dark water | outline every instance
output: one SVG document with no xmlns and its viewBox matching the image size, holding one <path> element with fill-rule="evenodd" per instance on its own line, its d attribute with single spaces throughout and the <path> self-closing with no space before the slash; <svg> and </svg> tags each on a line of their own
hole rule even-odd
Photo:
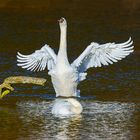
<svg viewBox="0 0 140 140">
<path fill-rule="evenodd" d="M 22 75 L 42 77 L 46 78 L 47 82 L 44 87 L 28 85 L 15 85 L 15 91 L 5 98 L 0 101 L 0 140 L 35 140 L 33 139 L 41 140 L 53 139 L 68 140 L 74 139 L 105 140 L 140 140 L 140 79 L 140 51 L 139 47 L 140 41 L 140 2 L 137 0 L 124 0 L 120 1 L 114 0 L 109 0 L 105 2 L 102 0 L 96 0 L 92 1 L 88 0 L 84 1 L 76 0 L 67 1 L 61 0 L 59 2 L 55 0 L 51 1 L 36 0 L 32 1 L 21 0 L 21 1 L 13 0 L 1 1 L 0 8 L 0 78 L 1 83 L 5 77 L 16 75 Z M 16 66 L 16 52 L 19 51 L 23 53 L 28 54 L 41 47 L 46 43 L 50 45 L 57 53 L 59 42 L 59 29 L 57 21 L 63 15 L 68 21 L 68 54 L 71 62 L 83 51 L 90 42 L 95 41 L 102 43 L 109 42 L 121 42 L 127 40 L 130 35 L 133 38 L 135 47 L 135 52 L 122 61 L 113 65 L 106 67 L 90 69 L 86 80 L 79 85 L 81 92 L 81 96 L 80 101 L 83 106 L 84 110 L 81 115 L 68 118 L 57 118 L 51 114 L 51 109 L 53 101 L 55 98 L 55 93 L 51 84 L 50 78 L 47 73 L 47 71 L 37 73 L 33 73 L 22 69 Z"/>
</svg>

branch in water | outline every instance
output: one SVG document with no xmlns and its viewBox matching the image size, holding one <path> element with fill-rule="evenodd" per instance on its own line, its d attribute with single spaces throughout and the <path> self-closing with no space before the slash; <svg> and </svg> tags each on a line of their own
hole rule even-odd
<svg viewBox="0 0 140 140">
<path fill-rule="evenodd" d="M 13 84 L 23 83 L 24 84 L 31 84 L 42 85 L 43 87 L 44 83 L 45 85 L 46 79 L 42 78 L 31 77 L 25 76 L 11 76 L 13 77 L 9 77 L 4 80 L 4 83 Z"/>
<path fill-rule="evenodd" d="M 2 84 L 0 86 L 0 98 L 2 98 L 9 93 L 11 93 L 9 92 L 14 90 L 14 88 L 10 85 L 13 84 L 21 84 L 19 83 L 26 84 L 34 84 L 43 86 L 45 84 L 46 80 L 47 79 L 41 78 L 32 77 L 24 76 L 13 76 L 6 78 Z M 7 89 L 5 90 L 3 92 L 3 89 Z"/>
</svg>

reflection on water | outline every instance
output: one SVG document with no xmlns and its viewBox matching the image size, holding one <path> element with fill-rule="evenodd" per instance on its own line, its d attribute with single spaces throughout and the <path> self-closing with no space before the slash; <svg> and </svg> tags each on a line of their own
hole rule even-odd
<svg viewBox="0 0 140 140">
<path fill-rule="evenodd" d="M 53 116 L 50 112 L 51 112 L 52 102 L 50 101 L 39 101 L 35 102 L 31 101 L 22 101 L 17 103 L 18 113 L 20 121 L 24 124 L 20 129 L 20 132 L 19 132 L 21 136 L 19 138 L 23 138 L 21 137 L 26 134 L 26 139 L 39 139 L 44 140 L 47 138 L 51 138 L 60 140 L 65 139 L 67 140 L 72 139 L 80 139 L 88 137 L 88 139 L 93 139 L 93 138 L 97 140 L 99 139 L 106 140 L 106 139 L 113 140 L 131 140 L 133 135 L 132 129 L 133 131 L 134 127 L 133 120 L 135 109 L 135 104 L 133 103 L 110 102 L 109 102 L 99 102 L 87 100 L 86 102 L 84 101 L 81 102 L 84 108 L 83 114 L 68 118 L 58 118 Z"/>
</svg>

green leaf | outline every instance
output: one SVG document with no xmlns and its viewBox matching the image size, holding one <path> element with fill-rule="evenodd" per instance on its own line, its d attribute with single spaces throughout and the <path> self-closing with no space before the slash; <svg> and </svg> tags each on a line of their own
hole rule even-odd
<svg viewBox="0 0 140 140">
<path fill-rule="evenodd" d="M 5 96 L 10 93 L 10 90 L 6 89 L 5 91 L 0 94 L 0 99 L 1 99 Z"/>
</svg>

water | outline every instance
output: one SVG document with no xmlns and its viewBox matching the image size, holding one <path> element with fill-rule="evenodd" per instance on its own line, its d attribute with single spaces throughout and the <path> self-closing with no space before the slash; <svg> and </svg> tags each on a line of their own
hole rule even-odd
<svg viewBox="0 0 140 140">
<path fill-rule="evenodd" d="M 93 2 L 89 0 L 83 1 L 71 1 L 71 2 L 62 0 L 58 2 L 56 1 L 29 1 L 23 0 L 19 1 L 5 0 L 0 5 L 0 57 L 0 77 L 1 83 L 7 76 L 19 75 L 43 77 L 47 79 L 45 87 L 29 85 L 14 85 L 15 91 L 2 100 L 0 102 L 0 139 L 7 140 L 11 139 L 24 140 L 30 140 L 35 139 L 39 140 L 54 139 L 69 140 L 73 139 L 106 140 L 139 140 L 140 123 L 140 59 L 139 52 L 140 22 L 139 1 L 123 0 L 122 1 L 108 0 L 105 4 L 103 0 L 96 0 Z M 35 73 L 24 70 L 16 66 L 16 52 L 19 51 L 25 54 L 32 53 L 34 50 L 39 49 L 46 43 L 50 45 L 56 52 L 58 51 L 59 37 L 59 30 L 57 20 L 62 16 L 66 17 L 68 21 L 68 55 L 71 62 L 80 54 L 91 41 L 96 41 L 102 43 L 115 41 L 120 42 L 127 40 L 130 35 L 133 38 L 135 47 L 135 52 L 122 61 L 110 66 L 88 70 L 88 74 L 87 79 L 80 84 L 79 88 L 81 91 L 81 97 L 79 100 L 83 106 L 84 109 L 82 114 L 68 118 L 59 118 L 52 115 L 51 110 L 52 104 L 55 98 L 55 93 L 51 84 L 50 77 L 48 76 L 47 71 Z"/>
</svg>

